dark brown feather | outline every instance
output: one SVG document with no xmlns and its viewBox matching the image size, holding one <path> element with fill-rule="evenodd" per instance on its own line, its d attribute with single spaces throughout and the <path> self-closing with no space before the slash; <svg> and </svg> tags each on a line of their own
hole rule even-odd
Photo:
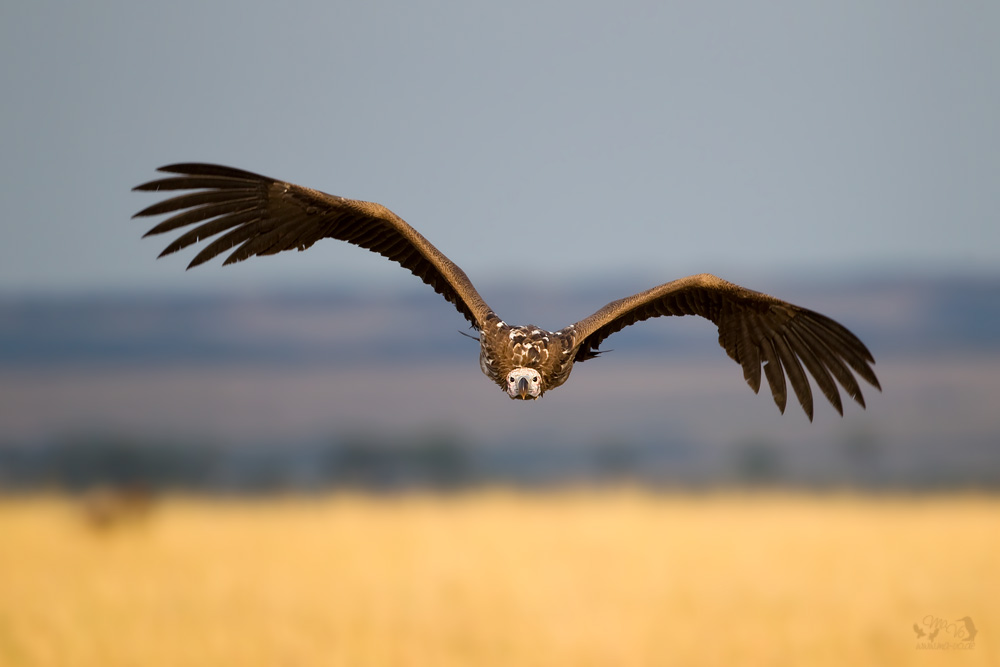
<svg viewBox="0 0 1000 667">
<path fill-rule="evenodd" d="M 256 255 L 267 255 L 293 249 L 304 250 L 325 237 L 349 242 L 382 255 L 408 269 L 456 307 L 469 322 L 478 328 L 492 312 L 472 285 L 465 273 L 404 221 L 381 205 L 335 196 L 245 171 L 217 165 L 186 163 L 165 166 L 158 170 L 179 175 L 148 182 L 133 188 L 140 191 L 197 190 L 191 193 L 178 195 L 147 207 L 132 217 L 144 217 L 180 211 L 146 232 L 149 236 L 197 224 L 168 245 L 160 256 L 167 255 L 221 233 L 191 260 L 190 269 L 224 252 L 233 250 L 223 264 L 238 262 Z"/>
<path fill-rule="evenodd" d="M 654 316 L 698 315 L 714 322 L 719 330 L 719 342 L 731 358 L 741 365 L 745 380 L 756 393 L 760 388 L 762 366 L 776 404 L 782 412 L 787 402 L 786 377 L 809 420 L 813 418 L 813 398 L 806 370 L 839 414 L 844 413 L 835 378 L 853 400 L 864 406 L 864 398 L 851 370 L 877 389 L 881 388 L 870 364 L 874 363 L 871 354 L 859 339 L 838 323 L 820 314 L 736 285 L 708 274 L 701 274 L 668 283 L 611 303 L 573 326 L 577 348 L 575 360 L 581 362 L 596 356 L 600 344 L 609 336 L 627 326 Z"/>
</svg>

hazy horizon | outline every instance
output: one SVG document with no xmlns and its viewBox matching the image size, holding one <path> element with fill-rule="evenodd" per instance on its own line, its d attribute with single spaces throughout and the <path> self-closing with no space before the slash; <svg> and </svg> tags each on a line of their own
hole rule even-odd
<svg viewBox="0 0 1000 667">
<path fill-rule="evenodd" d="M 195 445 L 231 444 L 314 456 L 313 444 L 357 440 L 400 444 L 430 433 L 472 447 L 496 447 L 514 456 L 528 448 L 540 457 L 549 449 L 587 454 L 604 447 L 670 456 L 664 472 L 686 480 L 722 473 L 744 452 L 762 449 L 782 458 L 790 474 L 834 475 L 846 469 L 868 470 L 868 463 L 851 463 L 852 447 L 873 458 L 871 475 L 913 481 L 995 479 L 1000 429 L 994 404 L 1000 393 L 1000 312 L 990 306 L 1000 295 L 1000 276 L 990 279 L 785 284 L 777 293 L 837 319 L 857 334 L 872 351 L 883 392 L 863 386 L 867 410 L 845 399 L 843 418 L 815 392 L 816 418 L 810 424 L 792 396 L 782 416 L 765 388 L 755 396 L 717 342 L 716 328 L 702 318 L 658 318 L 617 332 L 604 347 L 613 351 L 575 368 L 569 382 L 534 404 L 511 401 L 479 372 L 477 343 L 458 335 L 468 326 L 452 306 L 413 279 L 414 288 L 400 292 L 343 290 L 302 294 L 204 294 L 0 300 L 0 446 L 116 440 L 175 444 L 182 454 Z M 599 308 L 615 286 L 574 287 L 558 290 L 505 289 L 489 292 L 495 307 L 545 327 L 562 326 Z M 555 468 L 572 474 L 571 460 Z"/>
</svg>

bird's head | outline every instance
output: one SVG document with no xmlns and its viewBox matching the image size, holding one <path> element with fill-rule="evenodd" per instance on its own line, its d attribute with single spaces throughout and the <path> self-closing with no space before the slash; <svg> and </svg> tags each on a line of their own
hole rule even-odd
<svg viewBox="0 0 1000 667">
<path fill-rule="evenodd" d="M 542 382 L 540 374 L 536 369 L 525 367 L 518 367 L 509 372 L 506 379 L 506 391 L 512 399 L 519 399 L 523 400 L 532 399 L 536 399 L 542 394 Z"/>
</svg>

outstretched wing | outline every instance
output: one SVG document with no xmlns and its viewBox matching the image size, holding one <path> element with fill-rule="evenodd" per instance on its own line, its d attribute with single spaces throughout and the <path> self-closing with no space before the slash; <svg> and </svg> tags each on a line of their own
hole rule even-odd
<svg viewBox="0 0 1000 667">
<path fill-rule="evenodd" d="M 865 403 L 859 386 L 851 370 L 876 388 L 882 390 L 871 366 L 875 362 L 865 345 L 842 325 L 820 314 L 736 285 L 709 274 L 700 274 L 671 282 L 608 304 L 593 315 L 573 325 L 577 347 L 576 360 L 582 361 L 596 356 L 599 345 L 609 336 L 627 326 L 657 316 L 699 315 L 718 325 L 720 346 L 742 366 L 745 379 L 755 393 L 760 389 L 761 361 L 775 402 L 783 414 L 787 396 L 785 373 L 809 420 L 813 417 L 812 393 L 803 366 L 812 376 L 822 392 L 842 416 L 843 408 L 836 381 L 864 408 Z"/>
<path fill-rule="evenodd" d="M 304 250 L 322 238 L 334 238 L 366 248 L 402 265 L 454 305 L 473 326 L 480 328 L 491 311 L 464 272 L 407 223 L 382 205 L 335 196 L 249 172 L 217 165 L 189 163 L 163 166 L 159 171 L 180 175 L 152 181 L 133 188 L 138 191 L 198 190 L 192 193 L 179 195 L 145 208 L 133 217 L 142 217 L 178 212 L 149 230 L 147 236 L 195 225 L 167 246 L 161 257 L 218 234 L 223 234 L 203 248 L 189 264 L 191 268 L 235 247 L 223 264 L 231 264 L 255 255 L 267 255 L 293 249 Z"/>
</svg>

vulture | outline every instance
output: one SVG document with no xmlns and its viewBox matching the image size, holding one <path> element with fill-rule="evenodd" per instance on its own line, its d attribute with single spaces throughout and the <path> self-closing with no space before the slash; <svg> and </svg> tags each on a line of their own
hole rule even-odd
<svg viewBox="0 0 1000 667">
<path fill-rule="evenodd" d="M 840 415 L 844 415 L 838 384 L 862 407 L 866 405 L 855 374 L 881 391 L 870 351 L 850 330 L 824 315 L 726 281 L 711 274 L 699 274 L 675 280 L 609 303 L 589 316 L 554 333 L 533 325 L 513 326 L 506 323 L 487 305 L 463 270 L 402 219 L 381 204 L 345 198 L 235 168 L 199 163 L 165 165 L 158 170 L 171 175 L 136 186 L 135 191 L 189 191 L 148 206 L 132 217 L 143 217 L 174 213 L 148 231 L 147 236 L 188 228 L 162 251 L 160 258 L 214 236 L 189 263 L 189 269 L 230 250 L 226 265 L 257 255 L 269 255 L 292 249 L 304 250 L 323 238 L 338 239 L 375 252 L 403 266 L 451 303 L 479 333 L 481 371 L 513 399 L 536 399 L 566 382 L 575 363 L 596 358 L 605 339 L 625 327 L 653 317 L 695 315 L 711 320 L 718 328 L 720 345 L 742 368 L 744 378 L 755 393 L 759 391 L 763 371 L 778 409 L 785 412 L 788 383 L 811 422 L 813 415 L 813 398 L 807 373 Z"/>
</svg>

